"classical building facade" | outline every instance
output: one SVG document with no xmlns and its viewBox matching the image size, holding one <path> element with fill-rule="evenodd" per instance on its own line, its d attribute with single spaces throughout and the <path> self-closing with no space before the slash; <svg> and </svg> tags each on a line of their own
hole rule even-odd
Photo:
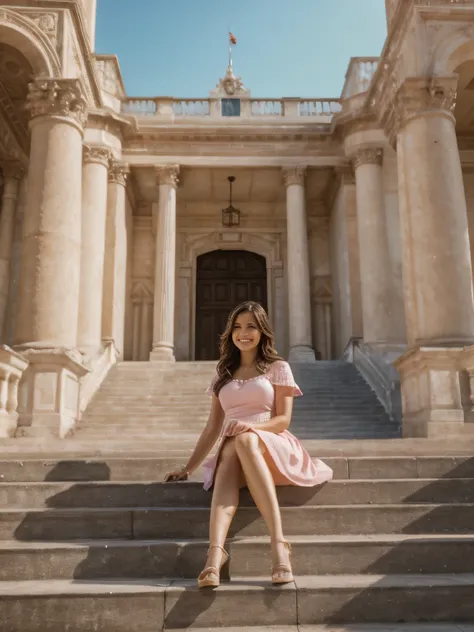
<svg viewBox="0 0 474 632">
<path fill-rule="evenodd" d="M 341 98 L 255 99 L 231 66 L 208 97 L 196 100 L 127 96 L 115 55 L 94 55 L 96 0 L 3 0 L 0 5 L 0 134 L 1 200 L 0 235 L 1 435 L 11 436 L 19 423 L 25 434 L 42 434 L 45 430 L 67 435 L 116 359 L 154 362 L 216 359 L 218 338 L 230 309 L 240 300 L 257 299 L 267 307 L 274 324 L 279 352 L 296 363 L 345 358 L 355 361 L 387 396 L 400 375 L 405 436 L 466 433 L 470 428 L 474 332 L 472 253 L 474 225 L 474 0 L 386 0 L 388 35 L 381 58 L 352 58 Z M 229 176 L 233 178 L 231 205 Z"/>
</svg>

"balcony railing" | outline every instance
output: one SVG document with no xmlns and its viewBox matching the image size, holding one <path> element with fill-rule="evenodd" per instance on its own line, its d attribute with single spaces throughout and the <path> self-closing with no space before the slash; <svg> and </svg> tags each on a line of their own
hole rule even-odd
<svg viewBox="0 0 474 632">
<path fill-rule="evenodd" d="M 356 58 L 352 58 L 346 75 L 346 79 L 342 94 L 342 99 L 345 100 L 362 93 L 366 92 L 369 88 L 371 82 L 379 63 L 379 58 L 371 57 L 360 57 Z"/>
<path fill-rule="evenodd" d="M 304 99 L 294 98 L 272 99 L 236 99 L 239 103 L 239 107 L 227 109 L 232 115 L 226 114 L 220 99 L 213 98 L 203 99 L 176 99 L 169 97 L 160 97 L 156 98 L 127 98 L 122 103 L 122 113 L 142 117 L 177 118 L 199 117 L 222 118 L 229 116 L 244 118 L 266 118 L 277 119 L 282 118 L 317 117 L 329 120 L 341 110 L 341 104 L 339 99 Z"/>
</svg>

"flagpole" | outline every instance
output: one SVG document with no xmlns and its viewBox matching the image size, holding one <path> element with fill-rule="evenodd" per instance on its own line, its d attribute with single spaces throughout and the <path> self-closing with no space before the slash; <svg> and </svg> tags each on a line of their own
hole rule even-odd
<svg viewBox="0 0 474 632">
<path fill-rule="evenodd" d="M 231 31 L 230 30 L 230 25 L 228 28 L 228 36 L 229 54 L 229 67 L 232 68 L 232 44 L 230 36 Z"/>
</svg>

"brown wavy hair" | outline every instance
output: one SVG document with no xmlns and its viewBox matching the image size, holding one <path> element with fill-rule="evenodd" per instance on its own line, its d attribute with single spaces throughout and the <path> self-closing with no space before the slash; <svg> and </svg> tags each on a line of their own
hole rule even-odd
<svg viewBox="0 0 474 632">
<path fill-rule="evenodd" d="M 240 366 L 240 351 L 235 345 L 232 339 L 232 334 L 237 317 L 243 313 L 250 312 L 255 318 L 256 323 L 261 334 L 261 339 L 258 347 L 256 361 L 256 368 L 259 373 L 263 374 L 267 372 L 270 364 L 282 359 L 275 349 L 275 344 L 274 333 L 270 324 L 268 316 L 263 307 L 258 303 L 252 301 L 248 301 L 239 305 L 230 313 L 225 330 L 220 338 L 220 359 L 217 366 L 217 379 L 214 385 L 214 393 L 217 397 L 219 392 L 228 382 L 232 381 L 234 374 Z"/>
</svg>

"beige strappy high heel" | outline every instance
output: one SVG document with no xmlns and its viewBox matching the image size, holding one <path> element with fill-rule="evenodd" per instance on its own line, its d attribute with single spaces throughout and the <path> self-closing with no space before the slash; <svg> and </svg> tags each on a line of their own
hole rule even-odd
<svg viewBox="0 0 474 632">
<path fill-rule="evenodd" d="M 273 585 L 277 585 L 289 583 L 294 581 L 294 579 L 291 566 L 286 564 L 278 564 L 272 568 L 272 576 L 271 580 Z M 278 543 L 283 543 L 289 552 L 290 559 L 292 554 L 291 544 L 285 540 L 279 540 Z"/>
<path fill-rule="evenodd" d="M 198 578 L 198 588 L 213 587 L 218 587 L 220 584 L 220 573 L 224 565 L 228 562 L 229 558 L 229 554 L 221 546 L 215 545 L 209 547 L 208 554 L 214 548 L 218 548 L 223 552 L 221 563 L 219 567 L 211 566 L 206 567 L 201 573 Z"/>
</svg>

